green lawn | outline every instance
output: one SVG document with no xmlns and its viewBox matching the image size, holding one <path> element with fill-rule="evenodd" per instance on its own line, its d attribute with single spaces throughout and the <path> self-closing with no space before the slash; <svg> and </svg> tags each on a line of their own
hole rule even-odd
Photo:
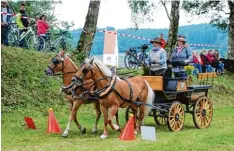
<svg viewBox="0 0 234 151">
<path fill-rule="evenodd" d="M 179 132 L 170 132 L 166 126 L 161 127 L 155 125 L 152 117 L 148 117 L 144 125 L 155 126 L 156 130 L 157 141 L 155 142 L 141 140 L 140 135 L 138 135 L 136 140 L 132 141 L 122 141 L 118 139 L 119 133 L 110 129 L 110 137 L 104 141 L 99 138 L 102 132 L 103 119 L 100 121 L 98 134 L 94 135 L 91 131 L 95 115 L 92 109 L 92 105 L 87 105 L 82 107 L 80 114 L 80 121 L 87 129 L 87 134 L 81 134 L 79 130 L 72 123 L 72 129 L 68 138 L 62 138 L 60 134 L 46 134 L 47 119 L 46 110 L 28 109 L 16 110 L 11 113 L 2 113 L 2 150 L 90 150 L 135 150 L 191 150 L 234 150 L 234 107 L 223 107 L 215 109 L 212 123 L 210 127 L 206 129 L 196 129 L 192 121 L 192 116 L 186 113 L 186 116 L 184 128 Z M 55 114 L 63 130 L 66 127 L 68 111 L 66 106 L 59 109 L 55 109 Z M 32 130 L 26 129 L 23 119 L 24 116 L 29 116 L 33 117 L 38 129 L 36 130 Z M 124 125 L 124 119 L 123 110 L 121 110 L 121 125 Z"/>
<path fill-rule="evenodd" d="M 61 137 L 61 134 L 46 134 L 48 113 L 50 107 L 54 108 L 55 114 L 62 129 L 64 130 L 67 124 L 69 113 L 67 104 L 64 100 L 64 95 L 59 93 L 60 83 L 61 79 L 57 79 L 45 77 L 43 72 L 49 61 L 55 54 L 30 52 L 20 49 L 3 47 L 1 52 L 2 56 L 2 79 L 1 118 L 2 134 L 1 138 L 2 144 L 2 150 L 29 150 L 27 151 L 38 150 L 68 150 L 81 151 L 86 150 L 90 151 L 107 150 L 147 151 L 162 150 L 218 150 L 234 150 L 234 74 L 226 74 L 222 76 L 218 76 L 214 82 L 214 88 L 209 92 L 209 96 L 213 104 L 214 110 L 214 116 L 210 127 L 206 129 L 198 129 L 194 126 L 191 114 L 186 114 L 185 124 L 182 130 L 178 132 L 170 132 L 166 126 L 156 126 L 153 117 L 147 117 L 144 125 L 151 126 L 155 126 L 157 138 L 156 142 L 141 140 L 140 133 L 135 141 L 122 141 L 118 139 L 119 133 L 110 129 L 109 139 L 103 140 L 99 138 L 103 130 L 103 118 L 101 118 L 97 135 L 92 134 L 91 130 L 95 119 L 95 113 L 92 104 L 81 107 L 78 114 L 78 118 L 81 124 L 87 128 L 87 133 L 82 135 L 73 122 L 69 137 L 65 139 Z M 33 118 L 38 130 L 32 130 L 25 128 L 24 116 L 29 116 Z M 122 128 L 125 124 L 124 113 L 125 109 L 120 109 L 120 123 Z"/>
</svg>

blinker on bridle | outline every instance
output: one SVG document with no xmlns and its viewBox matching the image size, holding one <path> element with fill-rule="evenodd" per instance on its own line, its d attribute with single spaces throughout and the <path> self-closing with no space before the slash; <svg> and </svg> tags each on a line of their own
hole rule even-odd
<svg viewBox="0 0 234 151">
<path fill-rule="evenodd" d="M 54 65 L 54 66 L 52 69 L 49 65 L 48 67 L 52 72 L 54 75 L 54 70 L 62 61 L 62 71 L 64 67 L 64 63 L 63 62 L 64 60 L 65 59 L 60 56 L 61 59 L 59 59 L 55 58 L 59 55 L 56 55 L 53 59 L 52 57 L 51 63 L 55 64 Z"/>
</svg>

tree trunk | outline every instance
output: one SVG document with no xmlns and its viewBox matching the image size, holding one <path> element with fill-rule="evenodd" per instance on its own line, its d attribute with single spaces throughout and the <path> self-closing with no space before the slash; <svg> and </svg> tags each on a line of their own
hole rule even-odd
<svg viewBox="0 0 234 151">
<path fill-rule="evenodd" d="M 170 21 L 170 23 L 168 35 L 167 47 L 166 47 L 168 55 L 169 57 L 171 53 L 175 45 L 177 40 L 178 29 L 179 25 L 179 16 L 180 18 L 179 14 L 180 0 L 176 1 L 172 0 L 171 3 Z"/>
<path fill-rule="evenodd" d="M 83 32 L 82 32 L 79 40 L 77 46 L 77 50 L 79 53 L 83 53 L 84 55 L 82 59 L 83 59 L 88 56 L 92 46 L 92 42 L 94 38 L 96 31 L 97 22 L 98 18 L 100 3 L 100 1 L 96 1 L 90 0 L 88 12 L 86 18 L 85 24 L 83 28 Z"/>
<path fill-rule="evenodd" d="M 228 58 L 230 59 L 234 59 L 234 2 L 233 2 L 229 0 L 228 1 L 228 3 L 230 11 L 229 22 L 228 37 L 228 54 L 229 52 Z"/>
</svg>

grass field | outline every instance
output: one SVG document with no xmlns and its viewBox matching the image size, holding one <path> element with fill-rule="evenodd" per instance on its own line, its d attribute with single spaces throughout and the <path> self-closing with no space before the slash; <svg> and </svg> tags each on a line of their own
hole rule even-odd
<svg viewBox="0 0 234 151">
<path fill-rule="evenodd" d="M 51 106 L 55 110 L 55 115 L 62 129 L 65 129 L 68 119 L 69 112 L 67 104 L 63 98 L 64 94 L 59 94 L 60 83 L 61 79 L 48 78 L 44 79 L 43 72 L 48 63 L 48 60 L 55 54 L 40 54 L 32 52 L 26 52 L 20 49 L 3 48 L 2 51 L 2 101 L 2 115 L 1 119 L 2 137 L 2 150 L 26 150 L 30 151 L 35 150 L 50 151 L 55 150 L 82 151 L 86 150 L 91 151 L 117 150 L 136 151 L 171 150 L 210 150 L 214 151 L 227 150 L 234 150 L 234 74 L 228 74 L 217 77 L 214 83 L 214 88 L 208 93 L 213 103 L 214 109 L 213 119 L 210 127 L 206 129 L 196 129 L 194 125 L 190 114 L 186 114 L 185 123 L 183 129 L 179 132 L 170 132 L 166 126 L 156 126 L 152 117 L 146 117 L 145 126 L 155 126 L 157 138 L 156 142 L 141 140 L 140 133 L 135 141 L 122 141 L 118 139 L 119 132 L 114 131 L 109 128 L 110 135 L 108 139 L 102 140 L 98 137 L 102 134 L 103 122 L 102 116 L 99 123 L 98 134 L 92 134 L 91 130 L 95 119 L 95 113 L 92 104 L 82 106 L 78 114 L 78 118 L 81 124 L 87 128 L 86 134 L 82 134 L 72 122 L 71 130 L 67 139 L 61 138 L 61 134 L 46 134 L 47 125 L 48 110 Z M 38 130 L 32 130 L 25 128 L 24 116 L 29 116 L 33 118 Z M 125 124 L 124 113 L 125 109 L 120 109 L 120 123 L 122 128 Z"/>
</svg>

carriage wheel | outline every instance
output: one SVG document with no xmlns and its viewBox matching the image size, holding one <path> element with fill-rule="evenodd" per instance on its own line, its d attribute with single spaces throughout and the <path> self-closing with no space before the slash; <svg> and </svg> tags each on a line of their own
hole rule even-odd
<svg viewBox="0 0 234 151">
<path fill-rule="evenodd" d="M 162 126 L 167 124 L 167 117 L 165 117 L 161 115 L 160 116 L 160 112 L 156 110 L 153 110 L 153 115 L 154 113 L 153 117 L 154 115 L 154 119 L 157 125 Z"/>
<path fill-rule="evenodd" d="M 203 97 L 199 97 L 194 106 L 194 107 L 193 111 L 194 109 L 193 119 L 195 126 L 200 129 L 203 128 L 208 128 L 211 123 L 212 118 L 213 114 L 213 109 L 212 104 L 210 100 L 207 96 L 201 96 Z"/>
<path fill-rule="evenodd" d="M 168 118 L 167 122 L 168 124 L 168 128 L 172 131 L 177 131 L 181 130 L 181 127 L 182 129 L 184 123 L 185 117 L 184 109 L 181 103 L 177 101 L 173 102 L 169 110 L 168 114 Z"/>
</svg>

